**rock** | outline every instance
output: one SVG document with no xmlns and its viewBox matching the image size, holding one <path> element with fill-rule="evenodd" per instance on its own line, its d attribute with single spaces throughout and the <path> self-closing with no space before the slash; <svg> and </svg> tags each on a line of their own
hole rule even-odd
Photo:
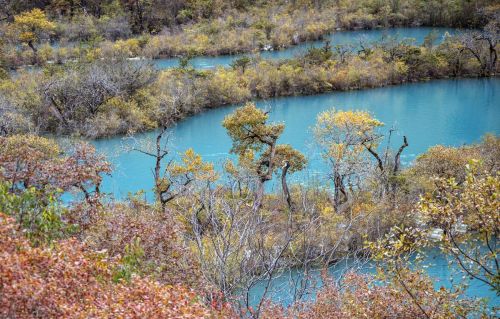
<svg viewBox="0 0 500 319">
<path fill-rule="evenodd" d="M 264 44 L 263 50 L 266 51 L 272 51 L 273 49 L 273 47 L 269 44 L 265 45 Z"/>
<path fill-rule="evenodd" d="M 442 239 L 444 233 L 443 229 L 439 228 L 434 228 L 429 235 L 429 238 L 432 240 L 438 241 Z"/>
<path fill-rule="evenodd" d="M 466 232 L 467 232 L 468 226 L 466 224 L 462 223 L 458 223 L 454 225 L 453 231 L 454 233 L 463 234 Z"/>
</svg>

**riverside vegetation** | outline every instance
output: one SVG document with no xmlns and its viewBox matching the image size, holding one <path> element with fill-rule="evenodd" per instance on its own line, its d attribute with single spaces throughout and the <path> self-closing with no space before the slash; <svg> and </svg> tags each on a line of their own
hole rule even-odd
<svg viewBox="0 0 500 319">
<path fill-rule="evenodd" d="M 500 7 L 492 0 L 461 1 L 457 0 L 436 1 L 404 0 L 364 0 L 348 1 L 342 0 L 252 1 L 242 0 L 226 1 L 220 0 L 130 1 L 109 0 L 103 1 L 17 1 L 3 0 L 0 15 L 0 33 L 2 40 L 2 56 L 9 68 L 27 64 L 42 64 L 48 61 L 59 62 L 76 59 L 97 58 L 112 58 L 118 55 L 133 57 L 141 56 L 151 58 L 181 56 L 233 54 L 265 49 L 279 49 L 305 41 L 321 39 L 325 35 L 339 29 L 366 29 L 397 26 L 451 26 L 465 28 L 481 28 L 496 15 Z M 57 41 L 57 46 L 50 46 L 51 41 Z"/>
<path fill-rule="evenodd" d="M 479 143 L 457 147 L 433 146 L 406 167 L 401 160 L 413 137 L 381 129 L 386 125 L 364 110 L 328 110 L 319 114 L 312 130 L 314 140 L 326 165 L 326 184 L 292 184 L 289 176 L 306 169 L 309 156 L 280 141 L 286 125 L 269 121 L 269 114 L 252 103 L 252 99 L 375 87 L 445 77 L 481 77 L 498 75 L 499 8 L 495 1 L 318 0 L 272 1 L 221 0 L 127 1 L 0 1 L 0 299 L 0 317 L 11 318 L 409 318 L 497 318 L 498 305 L 464 295 L 470 282 L 479 282 L 498 296 L 500 289 L 499 247 L 500 227 L 500 137 L 486 134 Z M 361 42 L 354 46 L 325 46 L 289 60 L 271 62 L 258 58 L 240 58 L 231 67 L 200 71 L 187 66 L 191 55 L 247 52 L 267 46 L 278 48 L 317 38 L 338 28 L 349 29 L 397 25 L 437 25 L 476 28 L 435 44 L 431 33 L 421 46 L 391 38 L 370 45 Z M 102 178 L 113 173 L 113 166 L 89 144 L 71 138 L 68 143 L 50 136 L 96 138 L 158 129 L 153 143 L 136 145 L 130 150 L 151 157 L 154 200 L 148 202 L 141 191 L 120 201 L 102 191 Z M 241 102 L 241 106 L 221 122 L 233 144 L 226 146 L 234 157 L 219 170 L 190 148 L 177 160 L 169 147 L 169 127 L 181 118 L 209 108 Z M 424 256 L 434 247 L 456 267 L 463 280 L 457 286 L 438 288 L 425 271 Z M 289 308 L 272 301 L 272 282 L 279 274 L 297 272 L 298 276 L 290 279 L 293 299 Z M 334 278 L 328 274 L 329 267 L 353 260 L 361 264 L 371 259 L 377 267 L 376 275 L 359 274 L 355 269 Z M 180 68 L 156 71 L 148 61 L 129 61 L 130 57 L 184 55 Z M 254 287 L 262 286 L 262 298 L 251 300 Z M 26 64 L 38 64 L 36 70 L 11 70 Z M 281 186 L 270 193 L 268 185 L 274 182 Z M 47 45 L 47 40 L 59 40 L 58 46 Z"/>
<path fill-rule="evenodd" d="M 140 61 L 131 62 L 123 58 L 108 60 L 91 59 L 79 62 L 48 66 L 40 72 L 22 72 L 0 82 L 0 112 L 3 116 L 0 128 L 4 134 L 29 132 L 73 135 L 94 138 L 144 131 L 171 124 L 186 116 L 214 107 L 245 102 L 253 99 L 377 87 L 423 80 L 456 77 L 494 76 L 499 72 L 498 53 L 500 22 L 496 19 L 488 23 L 482 31 L 469 32 L 456 36 L 449 36 L 439 45 L 434 44 L 435 34 L 430 33 L 421 47 L 392 37 L 373 44 L 360 43 L 358 47 L 346 45 L 332 47 L 327 43 L 321 48 L 312 48 L 305 54 L 289 60 L 273 61 L 244 57 L 236 60 L 231 68 L 218 68 L 214 70 L 196 70 L 185 63 L 178 68 L 156 71 L 148 62 Z"/>
<path fill-rule="evenodd" d="M 278 144 L 284 124 L 267 122 L 267 113 L 248 103 L 224 119 L 223 124 L 233 142 L 231 150 L 238 158 L 236 162 L 228 161 L 221 173 L 190 149 L 177 161 L 169 161 L 165 129 L 160 131 L 152 148 L 139 145 L 136 150 L 152 156 L 156 163 L 153 172 L 156 200 L 151 203 L 145 202 L 140 194 L 131 194 L 127 200 L 118 203 L 99 191 L 102 175 L 112 173 L 108 163 L 87 144 L 77 144 L 63 152 L 53 140 L 32 135 L 14 135 L 0 138 L 0 198 L 2 245 L 0 271 L 2 275 L 1 314 L 7 317 L 57 317 L 130 315 L 160 318 L 224 317 L 283 318 L 366 317 L 453 318 L 494 316 L 482 301 L 463 297 L 465 286 L 435 290 L 432 282 L 412 258 L 415 253 L 424 254 L 427 247 L 440 247 L 467 277 L 483 282 L 492 290 L 499 292 L 498 247 L 500 210 L 499 191 L 500 139 L 488 134 L 480 144 L 456 148 L 437 145 L 416 159 L 415 165 L 401 168 L 400 157 L 412 139 L 405 136 L 395 150 L 380 151 L 376 146 L 389 138 L 378 131 L 383 124 L 364 111 L 327 111 L 319 115 L 314 131 L 324 159 L 328 164 L 331 187 L 288 185 L 287 176 L 303 168 L 308 158 L 288 145 Z M 317 287 L 311 277 L 314 269 L 323 269 L 346 258 L 363 260 L 367 255 L 379 262 L 377 277 L 347 273 L 340 284 L 325 273 L 322 288 Z M 267 300 L 270 283 L 280 272 L 296 268 L 304 275 L 295 282 L 295 301 L 288 310 Z M 266 282 L 262 300 L 255 306 L 248 296 L 253 286 Z M 265 187 L 275 175 L 281 178 L 281 192 L 266 194 Z M 317 300 L 311 302 L 303 299 L 313 289 L 320 289 Z M 73 199 L 64 205 L 62 194 L 72 192 Z M 438 239 L 432 235 L 437 228 L 445 231 Z M 385 284 L 373 286 L 374 279 Z"/>
</svg>

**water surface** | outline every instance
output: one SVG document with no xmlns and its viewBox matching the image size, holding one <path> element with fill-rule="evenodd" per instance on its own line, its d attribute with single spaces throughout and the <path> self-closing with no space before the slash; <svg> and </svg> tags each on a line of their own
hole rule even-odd
<svg viewBox="0 0 500 319">
<path fill-rule="evenodd" d="M 451 259 L 445 256 L 437 249 L 430 249 L 424 252 L 424 256 L 418 267 L 425 269 L 425 271 L 434 282 L 434 288 L 438 289 L 442 287 L 453 290 L 459 288 L 460 285 L 466 284 L 467 286 L 463 297 L 474 298 L 481 298 L 487 303 L 491 310 L 495 307 L 500 306 L 500 297 L 486 284 L 478 280 L 468 280 L 463 277 L 463 272 L 456 263 L 450 263 Z M 298 297 L 294 297 L 297 285 L 305 275 L 297 269 L 278 274 L 271 280 L 272 281 L 265 298 L 288 307 Z M 355 271 L 363 274 L 376 275 L 376 265 L 373 261 L 362 262 L 351 259 L 347 259 L 334 265 L 329 268 L 329 275 L 338 280 L 349 271 Z M 307 293 L 300 298 L 303 300 L 315 300 L 317 288 L 322 286 L 321 274 L 319 270 L 311 270 L 308 275 Z M 265 291 L 267 281 L 260 281 L 250 291 L 250 304 L 255 307 L 260 301 Z"/>
<path fill-rule="evenodd" d="M 432 31 L 436 31 L 438 36 L 435 43 L 437 44 L 443 41 L 445 34 L 453 35 L 459 32 L 459 29 L 449 28 L 421 27 L 416 28 L 399 28 L 347 31 L 340 31 L 327 35 L 324 40 L 305 42 L 299 44 L 283 50 L 267 51 L 262 51 L 259 53 L 262 58 L 275 60 L 280 59 L 288 59 L 304 53 L 311 47 L 323 47 L 326 40 L 330 41 L 332 46 L 349 44 L 358 47 L 361 39 L 365 43 L 372 43 L 380 40 L 385 37 L 395 37 L 400 40 L 407 39 L 413 39 L 415 44 L 422 44 L 426 36 Z M 220 66 L 225 67 L 230 66 L 233 61 L 245 55 L 245 54 L 240 54 L 236 55 L 212 56 L 201 56 L 193 58 L 190 63 L 193 67 L 201 69 L 208 69 Z M 170 58 L 166 59 L 157 59 L 152 61 L 158 69 L 170 68 L 179 66 L 179 59 L 175 58 Z M 246 54 L 248 57 L 252 54 Z"/>
<path fill-rule="evenodd" d="M 319 113 L 333 107 L 344 110 L 351 109 L 367 110 L 384 123 L 383 133 L 392 128 L 398 128 L 393 135 L 394 147 L 400 146 L 403 134 L 408 137 L 409 146 L 402 155 L 402 164 L 406 165 L 415 159 L 416 155 L 424 152 L 431 146 L 439 144 L 456 146 L 477 142 L 484 134 L 489 132 L 500 134 L 500 78 L 482 79 L 440 80 L 421 83 L 357 91 L 339 92 L 310 96 L 289 97 L 258 101 L 257 106 L 270 109 L 270 120 L 284 122 L 286 128 L 278 143 L 289 143 L 307 155 L 309 162 L 307 169 L 291 176 L 291 180 L 306 181 L 316 180 L 326 182 L 328 170 L 313 142 L 311 130 Z M 133 140 L 120 138 L 104 139 L 93 142 L 99 151 L 105 154 L 114 165 L 113 177 L 106 177 L 103 183 L 103 191 L 111 193 L 118 198 L 123 198 L 129 192 L 148 191 L 149 197 L 153 186 L 152 177 L 153 159 L 140 153 L 123 150 L 136 142 L 153 141 L 156 132 L 135 135 Z M 225 116 L 233 111 L 238 106 L 230 106 L 210 110 L 182 121 L 172 128 L 172 135 L 170 139 L 173 156 L 191 147 L 205 159 L 214 162 L 218 168 L 229 156 L 231 141 L 221 124 Z"/>
</svg>

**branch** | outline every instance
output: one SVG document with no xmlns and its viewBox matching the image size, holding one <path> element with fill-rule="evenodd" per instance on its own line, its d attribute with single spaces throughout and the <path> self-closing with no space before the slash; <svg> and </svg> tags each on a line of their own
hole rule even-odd
<svg viewBox="0 0 500 319">
<path fill-rule="evenodd" d="M 403 136 L 403 143 L 399 149 L 395 157 L 394 171 L 393 172 L 395 175 L 398 171 L 400 166 L 400 157 L 404 149 L 409 146 L 408 142 L 407 141 L 407 137 L 405 136 Z"/>
<path fill-rule="evenodd" d="M 371 144 L 370 146 L 368 146 L 364 143 L 361 144 L 375 157 L 376 161 L 377 159 L 378 166 L 381 172 L 385 171 L 384 170 L 383 163 L 381 159 L 377 153 L 371 148 Z"/>
</svg>

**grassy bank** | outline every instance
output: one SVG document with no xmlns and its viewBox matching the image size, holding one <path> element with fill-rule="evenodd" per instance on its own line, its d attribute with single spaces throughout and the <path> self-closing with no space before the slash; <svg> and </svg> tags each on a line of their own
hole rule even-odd
<svg viewBox="0 0 500 319">
<path fill-rule="evenodd" d="M 0 82 L 0 100 L 4 119 L 0 126 L 4 133 L 27 132 L 51 133 L 95 138 L 148 130 L 171 124 L 180 119 L 206 109 L 258 99 L 378 87 L 432 79 L 459 77 L 493 76 L 498 73 L 499 64 L 494 58 L 498 45 L 490 47 L 487 37 L 491 33 L 488 28 L 498 31 L 498 23 L 493 21 L 484 32 L 473 32 L 449 38 L 439 45 L 434 45 L 431 33 L 421 47 L 392 38 L 358 49 L 347 46 L 324 47 L 311 49 L 303 56 L 283 61 L 270 61 L 243 57 L 235 62 L 232 68 L 221 68 L 199 71 L 187 66 L 158 72 L 146 62 L 119 59 L 111 61 L 94 60 L 72 64 L 49 66 L 41 72 L 26 72 Z"/>
<path fill-rule="evenodd" d="M 15 67 L 30 64 L 43 64 L 48 61 L 63 62 L 76 59 L 95 58 L 110 58 L 118 56 L 134 57 L 141 56 L 152 58 L 182 56 L 235 54 L 266 49 L 281 49 L 306 41 L 319 39 L 338 29 L 347 30 L 402 26 L 442 26 L 468 28 L 481 28 L 498 13 L 499 7 L 492 1 L 477 1 L 473 2 L 453 1 L 442 3 L 423 1 L 370 1 L 366 0 L 348 1 L 267 1 L 239 4 L 214 0 L 206 3 L 194 1 L 170 8 L 171 12 L 177 12 L 173 17 L 150 21 L 145 17 L 140 23 L 145 25 L 139 28 L 136 9 L 122 5 L 115 8 L 105 4 L 97 16 L 88 13 L 92 10 L 82 12 L 80 8 L 75 8 L 72 16 L 66 16 L 64 11 L 58 11 L 49 6 L 44 8 L 34 26 L 24 25 L 15 21 L 16 12 L 19 20 L 22 15 L 33 16 L 29 11 L 15 11 L 0 26 L 0 34 L 4 36 L 2 55 L 7 67 Z M 155 17 L 170 12 L 159 4 L 144 4 L 142 14 L 156 12 Z M 25 27 L 34 27 L 35 32 L 28 38 L 23 38 L 22 33 Z M 46 44 L 49 40 L 58 42 L 57 47 Z"/>
</svg>

